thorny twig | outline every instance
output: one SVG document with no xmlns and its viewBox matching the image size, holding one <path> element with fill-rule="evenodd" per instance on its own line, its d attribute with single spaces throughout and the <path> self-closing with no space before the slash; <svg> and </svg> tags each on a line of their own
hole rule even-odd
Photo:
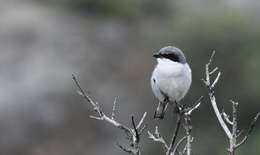
<svg viewBox="0 0 260 155">
<path fill-rule="evenodd" d="M 206 64 L 205 69 L 205 75 L 206 75 L 205 79 L 202 79 L 205 85 L 208 89 L 208 93 L 210 100 L 212 106 L 216 115 L 221 126 L 225 132 L 229 140 L 229 147 L 228 152 L 229 150 L 230 155 L 235 155 L 235 150 L 241 145 L 245 143 L 252 131 L 254 127 L 259 116 L 259 113 L 257 113 L 257 114 L 253 120 L 246 135 L 242 140 L 241 142 L 237 143 L 237 139 L 241 133 L 237 134 L 238 133 L 237 126 L 237 113 L 238 103 L 231 100 L 233 112 L 232 113 L 232 121 L 230 120 L 228 115 L 223 111 L 221 116 L 221 114 L 218 109 L 214 92 L 215 87 L 220 78 L 221 72 L 218 72 L 218 73 L 214 81 L 212 83 L 211 80 L 211 75 L 219 69 L 217 67 L 211 71 L 209 71 L 209 66 L 211 65 L 213 58 L 215 54 L 215 51 L 213 51 L 213 52 L 208 63 Z M 232 127 L 230 130 L 225 122 L 226 121 Z"/>
<path fill-rule="evenodd" d="M 129 141 L 129 146 L 130 147 L 126 148 L 121 145 L 117 144 L 119 148 L 125 152 L 135 155 L 141 155 L 140 147 L 139 144 L 140 140 L 140 136 L 144 129 L 145 129 L 146 125 L 142 125 L 147 114 L 146 111 L 137 126 L 136 125 L 134 118 L 134 116 L 131 117 L 132 126 L 134 126 L 131 128 L 126 126 L 122 124 L 115 120 L 115 112 L 116 108 L 117 98 L 115 99 L 112 111 L 111 117 L 109 117 L 102 111 L 100 106 L 98 102 L 94 101 L 81 87 L 79 82 L 75 76 L 76 75 L 72 75 L 72 78 L 79 90 L 78 91 L 78 92 L 86 101 L 92 105 L 92 106 L 96 113 L 97 111 L 98 116 L 90 116 L 91 118 L 99 120 L 105 121 L 124 131 Z"/>
</svg>

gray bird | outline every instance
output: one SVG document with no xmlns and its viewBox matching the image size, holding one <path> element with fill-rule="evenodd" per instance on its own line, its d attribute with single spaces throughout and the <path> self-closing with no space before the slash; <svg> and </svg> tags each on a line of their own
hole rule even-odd
<svg viewBox="0 0 260 155">
<path fill-rule="evenodd" d="M 154 115 L 154 118 L 159 119 L 163 119 L 168 104 L 177 103 L 184 98 L 190 87 L 192 81 L 192 77 L 191 70 L 182 51 L 180 49 L 173 46 L 166 46 L 168 47 L 163 47 L 160 51 L 152 55 L 157 59 L 157 64 L 152 74 L 151 80 L 151 84 L 152 90 L 155 96 L 159 101 L 159 103 Z"/>
</svg>

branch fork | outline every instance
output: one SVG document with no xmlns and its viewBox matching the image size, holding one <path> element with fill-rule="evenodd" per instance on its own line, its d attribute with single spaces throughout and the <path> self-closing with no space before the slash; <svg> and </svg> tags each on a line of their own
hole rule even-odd
<svg viewBox="0 0 260 155">
<path fill-rule="evenodd" d="M 159 143 L 162 144 L 163 147 L 166 155 L 174 155 L 177 153 L 180 155 L 185 155 L 183 154 L 187 153 L 187 155 L 191 155 L 191 144 L 193 140 L 193 138 L 191 135 L 192 126 L 191 123 L 191 115 L 194 110 L 198 109 L 201 103 L 201 101 L 202 97 L 201 96 L 197 102 L 196 102 L 194 106 L 190 107 L 185 107 L 176 103 L 176 105 L 178 109 L 177 117 L 176 128 L 174 132 L 171 140 L 169 144 L 166 141 L 161 135 L 158 129 L 158 126 L 155 127 L 155 130 L 153 134 L 149 131 L 148 132 L 148 137 L 154 141 Z M 184 119 L 184 127 L 186 135 L 179 140 L 175 146 L 175 142 L 177 138 L 179 128 L 181 124 L 181 120 Z M 186 144 L 182 151 L 177 150 L 179 149 L 180 145 L 184 140 L 185 140 L 186 140 Z"/>
<path fill-rule="evenodd" d="M 238 102 L 231 100 L 230 101 L 232 104 L 232 119 L 231 121 L 229 117 L 224 111 L 224 109 L 221 114 L 217 105 L 215 96 L 214 91 L 215 87 L 219 80 L 221 75 L 221 71 L 220 73 L 219 71 L 215 79 L 211 83 L 211 77 L 218 69 L 218 67 L 217 67 L 211 71 L 209 71 L 209 68 L 212 62 L 213 58 L 215 54 L 214 50 L 208 62 L 205 66 L 205 79 L 202 79 L 205 85 L 208 89 L 208 93 L 210 100 L 212 106 L 220 124 L 229 140 L 229 146 L 228 151 L 231 155 L 235 155 L 235 150 L 240 146 L 245 143 L 253 129 L 260 114 L 258 112 L 257 114 L 253 120 L 250 125 L 247 133 L 243 139 L 242 140 L 242 141 L 237 143 L 237 139 L 240 135 L 242 133 L 238 133 L 237 124 L 238 126 L 237 119 L 237 114 Z M 231 127 L 230 129 L 228 126 L 229 124 Z"/>
<path fill-rule="evenodd" d="M 145 130 L 146 126 L 144 123 L 145 118 L 147 114 L 147 112 L 145 112 L 140 120 L 136 126 L 136 123 L 133 115 L 131 118 L 132 127 L 128 127 L 122 124 L 115 120 L 115 115 L 117 100 L 119 98 L 115 98 L 112 110 L 111 117 L 107 116 L 102 110 L 98 102 L 94 101 L 81 87 L 79 82 L 75 76 L 76 75 L 72 75 L 72 78 L 76 85 L 78 89 L 78 94 L 82 96 L 87 102 L 91 104 L 94 110 L 97 114 L 97 116 L 92 116 L 92 115 L 89 117 L 98 120 L 105 121 L 120 129 L 124 131 L 129 141 L 129 147 L 126 148 L 119 144 L 117 144 L 118 147 L 125 152 L 129 153 L 133 155 L 141 155 L 141 152 L 139 144 L 140 140 L 140 137 L 144 130 Z"/>
</svg>

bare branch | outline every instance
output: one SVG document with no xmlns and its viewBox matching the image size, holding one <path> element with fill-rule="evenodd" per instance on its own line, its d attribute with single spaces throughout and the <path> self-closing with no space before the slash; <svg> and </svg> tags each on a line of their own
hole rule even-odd
<svg viewBox="0 0 260 155">
<path fill-rule="evenodd" d="M 97 106 L 95 102 L 89 97 L 81 87 L 79 82 L 76 78 L 74 74 L 72 74 L 72 78 L 74 81 L 79 90 L 77 91 L 80 95 L 84 97 L 84 99 L 85 99 L 95 108 Z"/>
<path fill-rule="evenodd" d="M 203 97 L 202 95 L 196 102 L 197 103 L 193 104 L 195 105 L 190 108 L 189 107 L 184 110 L 186 112 L 183 114 L 187 115 L 191 115 L 191 114 L 194 110 L 198 109 L 201 103 L 201 101 Z"/>
<path fill-rule="evenodd" d="M 187 152 L 188 152 L 188 142 L 183 149 L 182 153 L 178 153 L 183 155 Z M 193 142 L 193 138 L 191 138 L 190 142 Z M 190 153 L 186 153 L 188 154 Z"/>
<path fill-rule="evenodd" d="M 182 112 L 178 112 L 177 115 L 176 127 L 174 133 L 172 137 L 172 139 L 167 152 L 166 155 L 168 155 L 172 152 L 175 142 L 177 138 L 177 137 L 180 127 L 183 115 Z M 178 108 L 181 109 L 183 108 L 178 107 L 178 104 L 176 104 Z"/>
<path fill-rule="evenodd" d="M 212 105 L 216 115 L 218 119 L 220 124 L 225 132 L 228 138 L 231 138 L 232 136 L 231 132 L 230 131 L 224 121 L 223 118 L 222 118 L 217 106 L 215 96 L 212 96 L 211 99 L 211 103 Z"/>
<path fill-rule="evenodd" d="M 155 133 L 156 137 L 160 137 L 160 132 L 159 134 L 158 126 L 156 126 L 155 129 Z"/>
<path fill-rule="evenodd" d="M 210 75 L 214 74 L 218 69 L 218 67 L 216 67 L 208 74 Z"/>
<path fill-rule="evenodd" d="M 230 101 L 232 104 L 233 115 L 232 124 L 233 122 L 232 127 L 232 139 L 229 141 L 231 141 L 230 148 L 231 152 L 234 151 L 232 152 L 236 151 L 234 150 L 236 146 L 237 140 L 237 114 L 238 102 L 233 102 L 235 101 L 231 100 Z"/>
<path fill-rule="evenodd" d="M 191 113 L 189 114 L 190 113 L 185 113 L 184 118 L 185 121 L 184 126 L 185 132 L 186 130 L 187 142 L 185 148 L 187 152 L 187 155 L 191 155 L 191 149 L 192 151 L 191 147 L 191 144 L 193 139 L 191 135 L 192 126 L 191 123 Z M 200 104 L 196 104 L 199 105 L 196 107 L 199 107 Z"/>
<path fill-rule="evenodd" d="M 123 125 L 116 121 L 109 118 L 108 116 L 104 115 L 103 114 L 102 120 L 104 120 L 112 124 L 118 128 L 124 130 L 126 132 L 131 133 L 131 129 Z"/>
<path fill-rule="evenodd" d="M 111 119 L 114 120 L 115 115 L 116 105 L 118 97 L 116 97 L 114 101 L 113 107 L 112 110 Z"/>
<path fill-rule="evenodd" d="M 152 139 L 153 141 L 161 143 L 164 147 L 165 150 L 168 150 L 169 148 L 167 143 L 161 135 L 160 137 L 160 134 L 158 130 L 158 126 L 156 126 L 155 129 L 154 136 L 149 130 L 148 133 L 148 138 Z"/>
<path fill-rule="evenodd" d="M 147 113 L 146 111 L 143 115 L 136 128 L 139 129 L 143 123 L 145 118 L 146 118 Z"/>
<path fill-rule="evenodd" d="M 100 120 L 104 120 L 100 117 L 90 115 L 89 117 L 93 119 Z"/>
<path fill-rule="evenodd" d="M 208 92 L 211 104 L 217 117 L 219 122 L 221 126 L 225 132 L 229 140 L 229 147 L 228 151 L 230 152 L 230 155 L 235 155 L 235 149 L 237 148 L 245 142 L 252 131 L 254 127 L 259 116 L 259 112 L 256 116 L 253 121 L 252 121 L 247 134 L 242 140 L 241 142 L 237 144 L 237 137 L 242 133 L 238 133 L 237 126 L 237 111 L 238 103 L 231 100 L 233 112 L 232 119 L 232 121 L 230 120 L 228 115 L 223 110 L 222 114 L 220 114 L 216 101 L 215 95 L 214 94 L 214 90 L 215 86 L 219 80 L 220 76 L 221 76 L 221 72 L 219 72 L 213 83 L 211 83 L 211 79 L 210 75 L 211 75 L 219 69 L 217 67 L 212 71 L 210 73 L 209 68 L 210 64 L 211 66 L 212 59 L 215 53 L 213 50 L 213 53 L 205 67 L 205 79 L 203 79 L 203 81 L 205 85 L 208 89 Z M 228 124 L 232 126 L 232 130 L 231 132 L 227 125 Z M 223 118 L 222 116 L 223 114 Z"/>
<path fill-rule="evenodd" d="M 260 113 L 259 111 L 252 121 L 250 125 L 250 127 L 248 131 L 248 134 L 251 134 L 251 131 L 252 133 L 254 126 L 255 128 L 256 122 L 257 121 L 260 114 Z"/>
<path fill-rule="evenodd" d="M 187 115 L 191 115 L 191 114 L 193 111 L 194 110 L 198 109 L 201 103 L 200 101 L 197 105 L 196 105 L 191 109 L 187 112 Z"/>
<path fill-rule="evenodd" d="M 215 51 L 213 51 L 208 63 L 205 65 L 205 69 L 206 75 L 205 79 L 206 80 L 202 79 L 204 82 L 206 86 L 210 86 L 210 76 L 209 67 L 212 61 L 215 54 Z"/>
<path fill-rule="evenodd" d="M 229 115 L 228 115 L 223 111 L 225 110 L 222 110 L 222 114 L 224 118 L 224 119 L 228 124 L 233 125 L 233 122 L 231 120 L 230 122 Z"/>
<path fill-rule="evenodd" d="M 147 125 L 145 123 L 143 126 L 139 131 L 139 134 L 140 136 L 147 127 Z"/>
<path fill-rule="evenodd" d="M 215 54 L 215 50 L 213 51 L 208 63 L 210 65 L 213 60 Z"/>
<path fill-rule="evenodd" d="M 72 75 L 73 77 L 73 79 L 75 83 L 79 89 L 80 92 L 87 101 L 92 105 L 95 110 L 100 116 L 99 117 L 93 116 L 89 116 L 92 118 L 100 120 L 104 120 L 114 125 L 115 126 L 128 132 L 130 132 L 130 129 L 127 127 L 112 119 L 105 115 L 97 103 L 98 102 L 94 102 L 94 101 L 90 96 L 85 93 L 85 92 L 81 87 L 78 81 L 74 75 Z"/>
<path fill-rule="evenodd" d="M 140 137 L 140 136 L 136 127 L 134 119 L 134 116 L 131 116 L 132 125 L 133 125 L 134 136 L 132 137 L 134 137 L 133 141 L 135 142 L 133 143 L 139 143 Z"/>
<path fill-rule="evenodd" d="M 249 127 L 248 131 L 246 135 L 242 140 L 242 141 L 235 146 L 235 148 L 237 148 L 246 142 L 248 138 L 253 130 L 255 126 L 257 121 L 260 114 L 259 111 L 252 121 Z"/>
<path fill-rule="evenodd" d="M 129 148 L 125 148 L 122 146 L 118 144 L 119 148 L 124 151 L 128 153 L 130 153 L 134 155 L 141 155 L 140 148 L 139 149 L 140 134 L 144 130 L 146 126 L 144 125 L 142 128 L 141 127 L 143 123 L 146 115 L 146 111 L 144 114 L 138 125 L 139 129 L 140 127 L 141 129 L 139 133 L 135 123 L 133 115 L 131 118 L 133 127 L 133 128 L 126 127 L 126 126 L 120 123 L 113 118 L 115 118 L 115 114 L 117 98 L 115 100 L 113 105 L 111 117 L 108 117 L 101 109 L 98 103 L 93 100 L 81 87 L 79 82 L 75 76 L 73 75 L 72 74 L 72 78 L 74 81 L 79 90 L 78 91 L 81 96 L 89 103 L 90 103 L 95 111 L 96 112 L 97 112 L 99 116 L 90 116 L 90 118 L 96 119 L 98 120 L 105 121 L 120 129 L 124 131 L 127 136 L 127 140 L 128 139 L 130 144 Z"/>
<path fill-rule="evenodd" d="M 218 81 L 220 77 L 221 73 L 222 72 L 219 72 L 212 85 L 210 86 L 213 88 L 214 88 Z"/>
<path fill-rule="evenodd" d="M 179 151 L 178 152 L 178 148 L 182 142 L 186 139 L 187 139 L 187 143 L 186 146 L 185 151 L 187 151 L 187 155 L 191 155 L 191 144 L 193 139 L 191 135 L 191 128 L 192 130 L 191 120 L 190 118 L 193 111 L 199 108 L 203 96 L 201 96 L 195 103 L 192 107 L 186 107 L 182 105 L 181 105 L 176 102 L 176 108 L 178 108 L 177 114 L 176 127 L 173 134 L 172 138 L 169 144 L 167 144 L 167 143 L 163 137 L 160 134 L 158 130 L 158 127 L 156 126 L 154 134 L 148 131 L 149 138 L 156 142 L 157 142 L 161 143 L 164 147 L 166 151 L 165 152 L 166 155 L 174 155 L 177 153 L 180 155 L 184 155 L 185 152 L 183 153 Z M 186 136 L 181 138 L 177 143 L 175 146 L 175 142 L 177 139 L 178 132 L 181 124 L 181 121 L 184 116 L 185 121 L 184 126 L 186 132 Z"/>
<path fill-rule="evenodd" d="M 238 129 L 237 132 L 239 132 L 236 137 L 238 137 L 245 131 L 243 130 L 239 131 Z"/>
<path fill-rule="evenodd" d="M 118 143 L 116 144 L 118 147 L 118 148 L 125 152 L 130 153 L 128 154 L 132 154 L 132 150 L 124 147 Z"/>
<path fill-rule="evenodd" d="M 183 155 L 187 152 L 187 144 L 186 144 L 182 152 Z"/>
<path fill-rule="evenodd" d="M 212 85 L 210 81 L 210 77 L 209 66 L 210 66 L 214 55 L 215 55 L 215 51 L 213 51 L 213 52 L 208 63 L 206 64 L 205 69 L 205 73 L 206 77 L 205 80 L 203 79 L 205 85 L 208 89 L 209 91 L 209 95 L 211 103 L 212 106 L 216 115 L 221 126 L 225 132 L 228 138 L 231 139 L 232 139 L 232 135 L 230 131 L 224 121 L 223 118 L 222 118 L 216 103 L 216 99 L 214 95 L 214 87 L 217 83 L 220 77 L 221 73 L 219 71 L 218 75 L 214 81 Z"/>
<path fill-rule="evenodd" d="M 177 150 L 179 146 L 187 137 L 186 135 L 185 137 L 181 138 L 177 143 L 172 153 L 171 154 L 171 155 L 175 155 L 175 153 Z"/>
</svg>

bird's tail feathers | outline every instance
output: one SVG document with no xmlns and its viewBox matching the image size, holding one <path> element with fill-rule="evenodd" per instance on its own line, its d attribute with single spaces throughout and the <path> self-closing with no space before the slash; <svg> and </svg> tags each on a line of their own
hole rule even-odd
<svg viewBox="0 0 260 155">
<path fill-rule="evenodd" d="M 164 115 L 166 111 L 168 104 L 168 102 L 159 102 L 159 103 L 156 110 L 154 115 L 154 119 L 163 119 L 164 117 Z"/>
</svg>

